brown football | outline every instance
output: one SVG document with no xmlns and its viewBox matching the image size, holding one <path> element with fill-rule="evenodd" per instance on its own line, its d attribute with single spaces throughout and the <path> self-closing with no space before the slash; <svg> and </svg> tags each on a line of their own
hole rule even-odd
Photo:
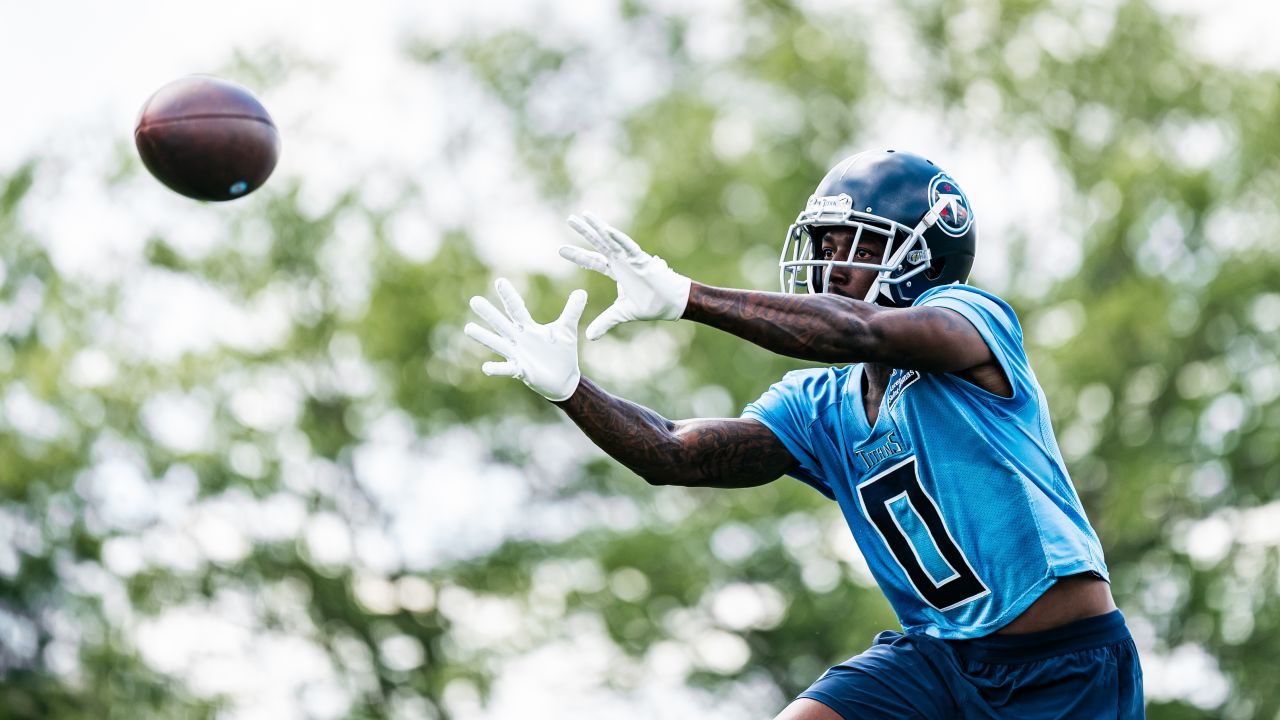
<svg viewBox="0 0 1280 720">
<path fill-rule="evenodd" d="M 251 92 L 237 84 L 213 76 L 197 75 L 179 79 L 161 88 L 143 105 L 135 131 L 135 143 L 144 164 L 153 175 L 172 190 L 189 197 L 207 201 L 225 201 L 242 197 L 260 187 L 274 170 L 280 151 L 279 133 L 268 112 Z"/>
</svg>

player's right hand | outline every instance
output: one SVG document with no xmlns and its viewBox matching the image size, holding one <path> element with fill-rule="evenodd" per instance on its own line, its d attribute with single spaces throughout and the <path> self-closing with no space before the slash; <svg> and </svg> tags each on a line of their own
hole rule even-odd
<svg viewBox="0 0 1280 720">
<path fill-rule="evenodd" d="M 488 300 L 481 296 L 471 297 L 470 307 L 492 330 L 470 322 L 464 328 L 464 333 L 505 358 L 505 362 L 485 362 L 481 369 L 486 375 L 518 378 L 532 389 L 550 400 L 558 402 L 568 399 L 576 390 L 580 380 L 577 351 L 577 330 L 587 299 L 586 291 L 579 289 L 570 294 L 564 310 L 556 321 L 544 325 L 536 323 L 530 315 L 522 298 L 506 278 L 498 278 L 495 286 L 506 313 L 501 312 Z"/>
<path fill-rule="evenodd" d="M 664 260 L 644 251 L 626 234 L 608 225 L 591 213 L 584 213 L 582 217 L 570 216 L 567 223 L 599 252 L 592 252 L 575 246 L 562 246 L 558 254 L 583 268 L 602 273 L 616 281 L 618 290 L 617 300 L 588 326 L 586 333 L 588 340 L 596 340 L 616 325 L 635 320 L 679 320 L 686 308 L 692 281 L 669 268 Z"/>
</svg>

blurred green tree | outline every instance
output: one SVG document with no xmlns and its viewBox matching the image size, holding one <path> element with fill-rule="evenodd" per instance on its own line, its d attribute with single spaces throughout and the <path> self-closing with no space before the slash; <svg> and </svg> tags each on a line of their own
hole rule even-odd
<svg viewBox="0 0 1280 720">
<path fill-rule="evenodd" d="M 517 658 L 597 632 L 616 646 L 592 683 L 627 699 L 655 666 L 750 712 L 776 706 L 895 620 L 862 566 L 835 508 L 791 480 L 739 492 L 652 488 L 591 451 L 549 406 L 517 384 L 480 376 L 481 353 L 460 338 L 467 298 L 489 288 L 471 225 L 446 226 L 431 258 L 406 256 L 391 239 L 394 215 L 421 211 L 412 202 L 365 207 L 357 188 L 320 208 L 298 186 L 280 182 L 224 219 L 226 242 L 199 254 L 157 235 L 148 242 L 148 281 L 188 283 L 234 301 L 250 317 L 267 317 L 265 337 L 161 358 L 142 346 L 122 355 L 128 287 L 67 284 L 21 213 L 35 186 L 53 176 L 31 163 L 0 182 L 0 380 L 0 717 L 214 716 L 232 701 L 193 666 L 146 654 L 142 639 L 175 632 L 159 620 L 176 609 L 234 614 L 262 640 L 297 638 L 326 659 L 329 682 L 351 717 L 450 716 L 494 691 Z M 1277 482 L 1280 478 L 1280 254 L 1267 229 L 1278 220 L 1274 74 L 1219 67 L 1190 52 L 1187 23 L 1141 0 L 1109 4 L 995 0 L 956 5 L 925 0 L 846 7 L 753 0 L 688 10 L 631 0 L 620 5 L 626 46 L 493 29 L 410 50 L 423 64 L 478 85 L 509 122 L 520 159 L 548 206 L 568 212 L 603 186 L 629 204 L 617 222 L 684 273 L 713 284 L 772 288 L 780 234 L 828 165 L 909 117 L 957 148 L 943 163 L 1012 167 L 1028 155 L 1051 161 L 1043 202 L 987 213 L 1004 219 L 983 246 L 1006 257 L 974 279 L 1003 293 L 1019 312 L 1075 479 L 1106 548 L 1118 599 L 1145 649 L 1150 678 L 1181 662 L 1222 677 L 1225 687 L 1158 688 L 1150 717 L 1277 717 L 1280 691 L 1264 659 L 1280 654 Z M 735 413 L 793 364 L 711 330 L 666 324 L 628 329 L 584 349 L 584 370 L 609 388 L 674 417 Z M 569 282 L 533 275 L 524 282 L 536 316 L 555 313 L 571 285 L 587 284 L 597 312 L 613 290 L 598 278 L 575 274 Z M 484 536 L 483 509 L 446 502 L 452 485 L 484 488 L 486 502 L 518 510 L 523 521 Z M 440 513 L 406 518 L 410 496 L 439 504 Z M 974 195 L 976 210 L 1027 200 L 1025 190 L 1011 199 Z M 486 138 L 461 132 L 450 146 L 460 156 Z M 138 173 L 134 162 L 106 187 Z"/>
</svg>

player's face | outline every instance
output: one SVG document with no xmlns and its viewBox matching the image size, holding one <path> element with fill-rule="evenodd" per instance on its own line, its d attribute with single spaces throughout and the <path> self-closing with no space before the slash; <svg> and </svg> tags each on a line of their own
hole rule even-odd
<svg viewBox="0 0 1280 720">
<path fill-rule="evenodd" d="M 817 259 L 824 260 L 849 261 L 871 263 L 881 263 L 885 247 L 885 239 L 868 233 L 864 233 L 856 248 L 852 246 L 856 231 L 850 228 L 836 227 L 825 232 L 816 247 Z M 859 300 L 863 299 L 877 275 L 876 271 L 862 268 L 836 267 L 832 269 L 828 291 L 835 294 Z"/>
</svg>

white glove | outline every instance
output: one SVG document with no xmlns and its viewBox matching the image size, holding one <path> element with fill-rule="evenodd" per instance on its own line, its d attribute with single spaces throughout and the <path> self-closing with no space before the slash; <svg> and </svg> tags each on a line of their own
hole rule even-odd
<svg viewBox="0 0 1280 720">
<path fill-rule="evenodd" d="M 593 252 L 573 246 L 562 246 L 558 253 L 564 258 L 584 268 L 602 273 L 617 282 L 618 299 L 588 326 L 586 333 L 588 340 L 596 340 L 616 325 L 633 320 L 678 320 L 683 314 L 688 302 L 691 280 L 671 270 L 662 258 L 646 253 L 628 236 L 589 213 L 584 213 L 584 217 L 570 216 L 567 223 L 600 252 Z"/>
<path fill-rule="evenodd" d="M 504 357 L 506 362 L 485 362 L 481 369 L 486 375 L 514 377 L 523 381 L 527 386 L 550 400 L 559 402 L 567 399 L 575 392 L 580 380 L 577 352 L 577 330 L 587 299 L 587 293 L 580 289 L 572 292 L 560 317 L 552 323 L 540 325 L 532 319 L 522 298 L 506 279 L 500 277 L 494 284 L 506 312 L 505 316 L 492 303 L 482 296 L 471 297 L 470 308 L 494 330 L 489 330 L 470 322 L 464 328 L 465 334 Z"/>
</svg>

